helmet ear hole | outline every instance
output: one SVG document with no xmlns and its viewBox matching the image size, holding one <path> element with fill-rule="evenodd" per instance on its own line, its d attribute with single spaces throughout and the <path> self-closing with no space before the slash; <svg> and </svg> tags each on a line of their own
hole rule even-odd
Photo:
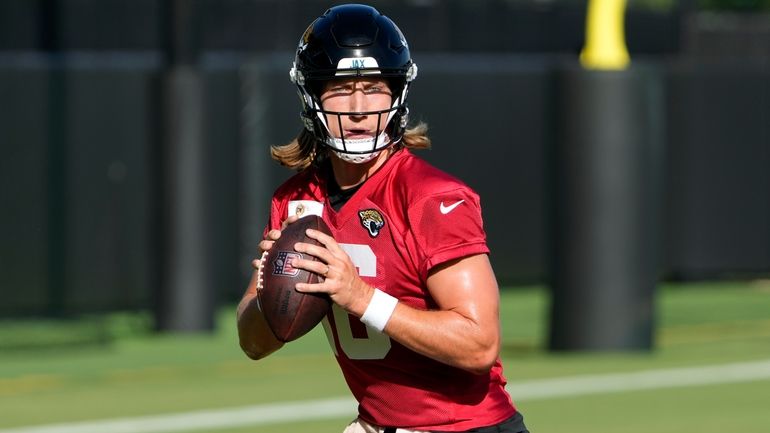
<svg viewBox="0 0 770 433">
<path fill-rule="evenodd" d="M 399 122 L 401 129 L 405 129 L 408 124 L 409 120 L 408 109 L 407 109 L 405 110 L 404 110 L 400 117 Z"/>
<path fill-rule="evenodd" d="M 304 128 L 308 131 L 312 133 L 315 133 L 315 128 L 313 119 L 309 117 L 306 113 L 302 113 L 301 116 Z"/>
</svg>

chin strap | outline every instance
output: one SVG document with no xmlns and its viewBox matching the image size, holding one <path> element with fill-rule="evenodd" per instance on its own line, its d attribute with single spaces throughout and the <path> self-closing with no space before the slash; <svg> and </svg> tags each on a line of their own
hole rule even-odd
<svg viewBox="0 0 770 433">
<path fill-rule="evenodd" d="M 350 154 L 334 151 L 334 152 L 341 160 L 352 163 L 357 164 L 362 164 L 370 161 L 379 155 L 381 151 L 378 151 L 366 154 Z"/>
<path fill-rule="evenodd" d="M 351 140 L 345 140 L 338 138 L 328 138 L 326 143 L 339 158 L 345 161 L 358 164 L 364 163 L 374 159 L 384 149 L 392 144 L 389 135 L 385 132 L 383 132 L 375 138 L 367 138 Z M 340 149 L 346 149 L 349 151 L 345 152 Z M 380 142 L 383 145 L 377 146 Z M 368 152 L 365 150 L 372 150 Z"/>
</svg>

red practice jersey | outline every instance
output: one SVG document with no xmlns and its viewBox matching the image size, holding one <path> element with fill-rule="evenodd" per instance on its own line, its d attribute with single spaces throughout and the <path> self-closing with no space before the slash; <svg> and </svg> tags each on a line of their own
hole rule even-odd
<svg viewBox="0 0 770 433">
<path fill-rule="evenodd" d="M 295 213 L 320 215 L 329 226 L 335 239 L 348 253 L 365 282 L 397 298 L 400 303 L 422 310 L 438 309 L 425 284 L 432 267 L 447 261 L 471 255 L 488 253 L 478 195 L 462 182 L 436 169 L 406 150 L 396 152 L 337 212 L 328 204 L 326 169 L 308 169 L 292 177 L 278 189 L 273 197 L 269 229 L 280 228 L 282 221 Z M 512 416 L 516 410 L 504 387 L 506 383 L 499 358 L 488 374 L 476 375 L 431 359 L 406 348 L 383 333 L 367 327 L 335 304 L 323 325 L 348 386 L 359 403 L 359 417 L 373 424 L 423 430 L 456 431 L 495 424 Z"/>
</svg>

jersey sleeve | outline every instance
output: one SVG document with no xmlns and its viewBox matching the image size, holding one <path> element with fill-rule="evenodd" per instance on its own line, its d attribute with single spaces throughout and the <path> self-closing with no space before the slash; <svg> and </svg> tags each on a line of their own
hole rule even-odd
<svg viewBox="0 0 770 433">
<path fill-rule="evenodd" d="M 263 239 L 267 237 L 268 232 L 273 229 L 280 229 L 282 222 L 281 216 L 284 214 L 281 211 L 280 201 L 274 196 L 271 201 L 271 205 L 268 222 L 263 231 Z"/>
<path fill-rule="evenodd" d="M 419 250 L 417 266 L 422 279 L 426 279 L 429 272 L 435 266 L 450 260 L 476 254 L 489 252 L 486 241 L 478 195 L 467 187 L 463 187 L 427 196 L 410 205 L 408 212 L 415 242 Z"/>
</svg>

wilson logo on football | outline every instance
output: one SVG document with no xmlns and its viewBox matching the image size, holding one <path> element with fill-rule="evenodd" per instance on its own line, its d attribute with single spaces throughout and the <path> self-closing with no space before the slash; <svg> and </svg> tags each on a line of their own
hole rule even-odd
<svg viewBox="0 0 770 433">
<path fill-rule="evenodd" d="M 273 275 L 296 276 L 299 274 L 299 269 L 297 269 L 292 266 L 293 260 L 302 258 L 302 255 L 295 252 L 279 251 L 276 258 L 273 262 Z"/>
</svg>

